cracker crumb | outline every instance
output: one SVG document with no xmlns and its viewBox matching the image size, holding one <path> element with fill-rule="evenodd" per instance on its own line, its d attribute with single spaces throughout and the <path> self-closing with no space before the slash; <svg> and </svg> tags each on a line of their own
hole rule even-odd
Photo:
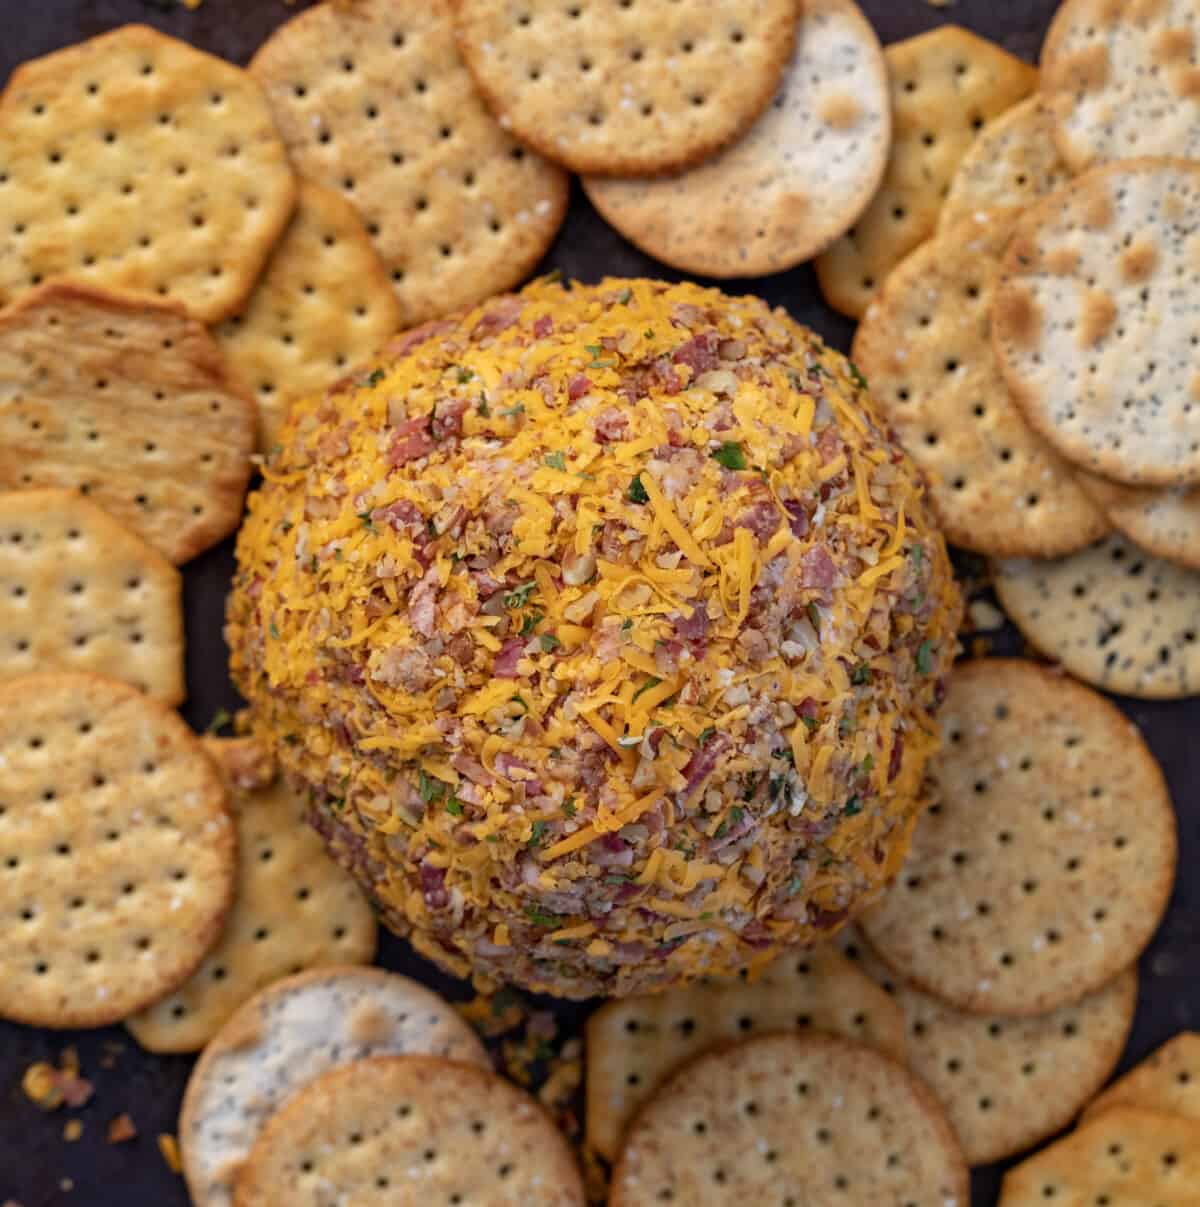
<svg viewBox="0 0 1200 1207">
<path fill-rule="evenodd" d="M 121 1113 L 109 1122 L 107 1136 L 108 1143 L 113 1144 L 122 1143 L 134 1139 L 138 1134 L 135 1124 L 128 1113 Z"/>
<path fill-rule="evenodd" d="M 64 1177 L 60 1179 L 59 1186 L 63 1192 L 71 1192 L 74 1188 L 75 1184 L 72 1178 L 68 1177 Z"/>
<path fill-rule="evenodd" d="M 83 1130 L 83 1123 L 78 1119 L 71 1119 L 66 1122 L 63 1131 L 63 1137 L 66 1142 L 71 1143 L 78 1141 L 82 1134 Z"/>
<path fill-rule="evenodd" d="M 181 1174 L 182 1166 L 177 1139 L 173 1134 L 161 1133 L 157 1136 L 158 1148 L 165 1162 L 174 1174 Z"/>
<path fill-rule="evenodd" d="M 30 1100 L 42 1110 L 53 1111 L 64 1105 L 73 1108 L 82 1107 L 92 1096 L 95 1090 L 91 1082 L 79 1076 L 78 1056 L 74 1048 L 67 1048 L 61 1052 L 59 1069 L 46 1062 L 35 1062 L 26 1069 L 22 1079 L 22 1090 Z"/>
</svg>

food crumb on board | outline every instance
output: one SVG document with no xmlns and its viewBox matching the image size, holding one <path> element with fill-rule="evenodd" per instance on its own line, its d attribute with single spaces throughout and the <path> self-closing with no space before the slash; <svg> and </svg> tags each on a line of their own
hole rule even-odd
<svg viewBox="0 0 1200 1207">
<path fill-rule="evenodd" d="M 126 1142 L 135 1138 L 138 1134 L 136 1126 L 129 1114 L 123 1112 L 112 1119 L 108 1126 L 107 1139 L 109 1144 L 116 1144 Z"/>
<path fill-rule="evenodd" d="M 60 1066 L 56 1068 L 47 1062 L 40 1061 L 32 1064 L 27 1068 L 22 1078 L 22 1090 L 29 1099 L 42 1110 L 53 1111 L 64 1105 L 74 1108 L 83 1106 L 92 1096 L 94 1088 L 91 1082 L 79 1076 L 79 1066 L 77 1052 L 72 1048 L 65 1048 L 60 1056 Z"/>
<path fill-rule="evenodd" d="M 173 1134 L 161 1133 L 157 1137 L 158 1147 L 164 1160 L 174 1174 L 181 1174 L 182 1166 L 177 1139 Z"/>
<path fill-rule="evenodd" d="M 63 1138 L 66 1142 L 71 1143 L 78 1141 L 82 1135 L 83 1129 L 83 1123 L 78 1119 L 73 1118 L 66 1122 L 63 1129 Z"/>
</svg>

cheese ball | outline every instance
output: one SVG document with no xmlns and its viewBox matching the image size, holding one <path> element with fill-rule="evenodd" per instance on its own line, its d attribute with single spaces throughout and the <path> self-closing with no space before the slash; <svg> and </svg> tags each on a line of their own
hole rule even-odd
<svg viewBox="0 0 1200 1207">
<path fill-rule="evenodd" d="M 249 703 L 252 728 L 310 795 L 312 822 L 373 896 L 387 924 L 447 971 L 573 998 L 643 992 L 768 961 L 782 948 L 823 938 L 870 900 L 901 863 L 921 806 L 924 765 L 938 743 L 934 715 L 954 653 L 961 602 L 916 469 L 878 419 L 858 370 L 813 334 L 761 301 L 689 285 L 625 279 L 569 287 L 548 279 L 397 338 L 379 362 L 293 409 L 242 527 L 227 629 L 235 681 Z"/>
</svg>

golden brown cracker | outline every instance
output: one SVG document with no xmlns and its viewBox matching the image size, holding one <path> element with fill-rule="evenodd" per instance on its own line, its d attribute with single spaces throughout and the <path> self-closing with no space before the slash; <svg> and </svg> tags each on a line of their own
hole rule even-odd
<svg viewBox="0 0 1200 1207">
<path fill-rule="evenodd" d="M 948 540 L 965 548 L 992 555 L 1049 557 L 1082 548 L 1103 536 L 1108 526 L 1103 514 L 1076 483 L 1071 468 L 1027 423 L 1011 397 L 992 350 L 990 308 L 1000 277 L 1000 264 L 1016 218 L 1016 210 L 981 211 L 924 243 L 895 269 L 867 311 L 854 337 L 853 358 L 871 383 L 873 396 L 906 448 L 930 481 L 930 498 Z"/>
<path fill-rule="evenodd" d="M 1200 16 L 1192 0 L 1136 0 L 1128 4 L 1116 4 L 1111 0 L 1068 0 L 1060 6 L 1044 43 L 1042 91 L 1055 118 L 1057 142 L 1064 157 L 1076 172 L 1096 163 L 1149 155 L 1164 155 L 1200 159 L 1200 78 L 1194 56 L 1200 40 Z"/>
<path fill-rule="evenodd" d="M 83 673 L 43 672 L 0 683 L 0 913 L 10 920 L 0 961 L 0 1016 L 41 1027 L 90 1027 L 118 1021 L 169 992 L 189 976 L 218 937 L 233 895 L 237 839 L 219 774 L 183 721 L 166 705 L 121 682 Z"/>
<path fill-rule="evenodd" d="M 583 187 L 602 216 L 646 253 L 685 271 L 717 277 L 752 276 L 780 271 L 811 258 L 848 229 L 869 202 L 885 168 L 892 133 L 886 63 L 872 27 L 852 0 L 821 0 L 803 5 L 793 54 L 775 98 L 746 134 L 721 154 L 674 175 L 655 178 L 586 177 Z"/>
<path fill-rule="evenodd" d="M 988 659 L 960 664 L 953 673 L 940 717 L 947 743 L 931 771 L 934 805 L 918 825 L 910 857 L 887 896 L 863 915 L 862 926 L 873 947 L 893 968 L 922 988 L 965 1011 L 1025 1017 L 1057 1010 L 1100 988 L 1139 957 L 1163 916 L 1176 874 L 1176 821 L 1162 772 L 1135 726 L 1102 696 L 1038 664 L 1014 659 Z"/>
<path fill-rule="evenodd" d="M 128 25 L 20 66 L 0 97 L 0 304 L 51 278 L 66 276 L 99 286 L 132 290 L 182 303 L 195 318 L 211 322 L 233 312 L 247 294 L 295 204 L 295 180 L 263 95 L 252 78 L 231 64 L 142 25 Z"/>
<path fill-rule="evenodd" d="M 1021 1019 L 959 1011 L 900 978 L 854 933 L 838 941 L 893 998 L 904 1014 L 908 1037 L 908 1064 L 941 1101 L 970 1165 L 988 1164 L 1027 1149 L 1069 1124 L 1116 1066 L 1133 1023 L 1139 978 L 1132 967 L 1081 1001 L 1049 1013 Z"/>
<path fill-rule="evenodd" d="M 905 1054 L 904 1022 L 897 1008 L 882 991 L 831 946 L 793 953 L 774 962 L 757 979 L 699 984 L 653 996 L 624 998 L 607 1003 L 588 1018 L 586 1033 L 587 1145 L 612 1162 L 631 1117 L 673 1071 L 692 1057 L 728 1041 L 779 1030 L 812 1029 L 847 1036 L 903 1061 Z"/>
<path fill-rule="evenodd" d="M 1150 699 L 1176 699 L 1200 693 L 1200 573 L 1145 554 L 1121 536 L 1113 536 L 1079 553 L 1053 560 L 1004 559 L 993 563 L 994 586 L 1002 607 L 1029 643 L 1059 663 L 1078 678 L 1109 691 Z"/>
<path fill-rule="evenodd" d="M 1200 486 L 1182 487 L 1137 487 L 1124 485 L 1076 470 L 1076 477 L 1081 487 L 1105 514 L 1110 524 L 1138 547 L 1155 556 L 1194 570 L 1200 570 Z"/>
<path fill-rule="evenodd" d="M 1034 94 L 991 121 L 982 129 L 959 164 L 940 212 L 938 227 L 944 231 L 980 211 L 998 208 L 1023 208 L 1055 191 L 1069 180 L 1070 172 L 1059 155 L 1054 139 L 1053 119 L 1042 98 Z"/>
<path fill-rule="evenodd" d="M 231 382 L 217 347 L 205 328 L 173 303 L 161 303 L 68 282 L 56 282 L 32 292 L 0 314 L 0 490 L 46 487 L 77 489 L 179 565 L 236 529 L 250 472 L 257 420 L 255 404 Z"/>
<path fill-rule="evenodd" d="M 738 1202 L 900 1204 L 916 1207 L 965 1207 L 969 1203 L 968 1170 L 949 1124 L 927 1088 L 899 1064 L 877 1052 L 841 1038 L 815 1034 L 766 1036 L 704 1055 L 686 1065 L 667 1082 L 634 1120 L 612 1178 L 611 1207 L 633 1207 L 670 1202 L 706 1207 Z"/>
<path fill-rule="evenodd" d="M 487 112 L 454 43 L 450 0 L 398 4 L 385 0 L 358 0 L 352 5 L 321 4 L 301 13 L 279 28 L 258 51 L 249 69 L 264 88 L 292 159 L 304 177 L 341 193 L 359 213 L 389 274 L 406 327 L 505 290 L 525 279 L 548 249 L 564 217 L 569 189 L 566 174 L 516 142 Z"/>
<path fill-rule="evenodd" d="M 353 206 L 336 192 L 302 181 L 296 212 L 245 307 L 212 331 L 230 367 L 257 399 L 259 412 L 259 448 L 263 453 L 272 448 L 292 398 L 317 392 L 376 354 L 401 325 L 400 307 L 387 272 Z"/>
<path fill-rule="evenodd" d="M 235 1207 L 265 1207 L 283 1200 L 295 1204 L 327 1202 L 329 1194 L 360 1207 L 408 1202 L 451 1203 L 485 1202 L 496 1207 L 583 1207 L 586 1201 L 580 1175 L 565 1139 L 539 1103 L 523 1090 L 487 1070 L 430 1056 L 378 1056 L 329 1072 L 305 1088 L 267 1122 L 236 1182 Z"/>
<path fill-rule="evenodd" d="M 998 1207 L 1044 1207 L 1048 1202 L 1063 1207 L 1126 1207 L 1193 1207 L 1200 1199 L 1200 1121 L 1121 1106 L 1087 1121 L 1070 1134 L 1011 1169 L 1004 1178 Z"/>
<path fill-rule="evenodd" d="M 8 678 L 45 669 L 84 671 L 124 680 L 175 706 L 186 697 L 181 575 L 158 551 L 78 493 L 56 490 L 0 492 L 0 677 Z"/>
<path fill-rule="evenodd" d="M 376 925 L 372 910 L 353 878 L 329 857 L 318 834 L 305 823 L 305 803 L 281 779 L 250 791 L 236 786 L 244 739 L 209 739 L 204 743 L 227 779 L 238 831 L 239 867 L 236 896 L 220 940 L 187 982 L 146 1010 L 125 1021 L 128 1028 L 142 1046 L 153 1052 L 186 1052 L 200 1050 L 242 1003 L 263 987 L 285 975 L 320 965 L 370 963 L 375 951 Z"/>
<path fill-rule="evenodd" d="M 1115 1107 L 1130 1107 L 1160 1111 L 1200 1121 L 1200 1034 L 1188 1031 L 1178 1034 L 1125 1074 L 1094 1099 L 1086 1112 L 1086 1119 Z"/>
<path fill-rule="evenodd" d="M 890 160 L 878 193 L 851 230 L 816 260 L 818 280 L 827 303 L 851 317 L 860 317 L 891 269 L 935 230 L 942 202 L 963 157 L 984 125 L 1030 94 L 1036 85 L 1037 71 L 991 43 L 958 26 L 946 25 L 884 49 L 892 80 L 893 140 Z"/>
<path fill-rule="evenodd" d="M 454 13 L 459 45 L 477 84 L 501 124 L 549 158 L 580 174 L 649 175 L 695 164 L 733 141 L 763 112 L 777 88 L 791 54 L 799 6 L 796 0 L 677 0 L 670 4 L 602 3 L 598 0 L 578 0 L 566 6 L 556 0 L 527 0 L 499 5 L 490 0 L 456 0 Z"/>
<path fill-rule="evenodd" d="M 1196 278 L 1198 246 L 1191 218 L 1200 199 L 1200 164 L 1174 160 L 1134 160 L 1094 169 L 1023 214 L 1005 258 L 1005 277 L 996 294 L 993 311 L 993 341 L 1010 390 L 1031 425 L 1065 457 L 1089 472 L 1133 485 L 1175 485 L 1200 481 L 1200 393 L 1200 315 L 1178 283 Z"/>
<path fill-rule="evenodd" d="M 233 1183 L 265 1122 L 300 1089 L 332 1069 L 377 1055 L 409 1053 L 436 1056 L 460 1063 L 490 1067 L 487 1054 L 471 1029 L 448 1003 L 416 981 L 375 968 L 335 967 L 310 970 L 278 982 L 259 992 L 232 1015 L 205 1049 L 192 1072 L 183 1103 L 179 1129 L 186 1183 L 196 1207 L 225 1207 L 233 1201 Z"/>
</svg>

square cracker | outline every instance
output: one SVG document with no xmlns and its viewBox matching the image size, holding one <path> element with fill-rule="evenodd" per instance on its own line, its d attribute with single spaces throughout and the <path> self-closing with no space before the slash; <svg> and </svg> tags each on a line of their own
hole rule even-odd
<svg viewBox="0 0 1200 1207">
<path fill-rule="evenodd" d="M 1177 1035 L 1111 1085 L 1092 1102 L 1087 1111 L 1086 1118 L 1119 1106 L 1158 1110 L 1200 1121 L 1200 1033 L 1186 1031 Z"/>
<path fill-rule="evenodd" d="M 884 49 L 892 77 L 893 141 L 891 158 L 879 193 L 852 229 L 816 260 L 817 277 L 828 304 L 851 317 L 859 318 L 891 269 L 936 228 L 940 207 L 960 162 L 982 126 L 1034 91 L 1037 80 L 1036 70 L 993 44 L 957 26 L 947 25 Z"/>
<path fill-rule="evenodd" d="M 520 145 L 487 111 L 454 43 L 450 0 L 398 5 L 391 0 L 356 0 L 352 5 L 316 4 L 281 26 L 256 53 L 249 69 L 264 88 L 294 164 L 306 178 L 341 192 L 358 210 L 390 275 L 405 325 L 414 325 L 511 287 L 530 273 L 548 248 L 565 215 L 568 192 L 567 174 Z"/>
<path fill-rule="evenodd" d="M 699 984 L 658 995 L 620 999 L 604 1005 L 587 1022 L 587 1146 L 613 1161 L 631 1118 L 674 1070 L 696 1055 L 722 1043 L 772 1031 L 816 1028 L 858 1040 L 901 1060 L 905 1054 L 904 1023 L 898 1008 L 888 995 L 835 949 L 828 946 L 784 956 L 769 966 L 758 980 Z"/>
<path fill-rule="evenodd" d="M 47 284 L 0 313 L 0 489 L 54 487 L 80 490 L 179 565 L 237 528 L 249 475 L 257 420 L 254 402 L 233 386 L 217 347 L 207 330 L 178 306 L 65 281 Z"/>
<path fill-rule="evenodd" d="M 266 102 L 254 80 L 238 68 L 145 26 L 129 25 L 18 67 L 0 98 L 0 304 L 52 277 L 69 275 L 97 284 L 171 297 L 203 321 L 214 321 L 235 309 L 246 295 L 294 206 L 295 180 Z"/>
<path fill-rule="evenodd" d="M 292 398 L 318 392 L 353 367 L 371 358 L 400 326 L 402 315 L 387 272 L 353 206 L 336 193 L 309 182 L 302 182 L 297 209 L 245 308 L 212 331 L 232 369 L 257 399 L 259 408 L 259 449 L 265 453 L 274 443 Z"/>
<path fill-rule="evenodd" d="M 0 493 L 0 677 L 8 678 L 43 669 L 86 671 L 122 679 L 174 706 L 185 698 L 184 643 L 180 574 L 159 552 L 75 491 L 33 490 Z"/>
<path fill-rule="evenodd" d="M 187 983 L 125 1023 L 141 1046 L 155 1052 L 199 1051 L 242 1003 L 264 986 L 286 975 L 321 965 L 369 963 L 375 952 L 376 926 L 373 911 L 352 876 L 330 859 L 317 832 L 305 823 L 305 802 L 280 780 L 250 789 L 240 786 L 245 769 L 255 770 L 255 759 L 246 755 L 251 739 L 207 739 L 204 744 L 225 775 L 238 832 L 239 864 L 237 894 L 220 940 Z"/>
<path fill-rule="evenodd" d="M 1081 1125 L 1072 1133 L 1008 1171 L 1003 1182 L 999 1207 L 1094 1207 L 1099 1204 L 1123 1207 L 1150 1205 L 1157 1207 L 1193 1207 L 1200 1199 L 1200 1122 L 1153 1111 L 1118 1106 Z"/>
</svg>

